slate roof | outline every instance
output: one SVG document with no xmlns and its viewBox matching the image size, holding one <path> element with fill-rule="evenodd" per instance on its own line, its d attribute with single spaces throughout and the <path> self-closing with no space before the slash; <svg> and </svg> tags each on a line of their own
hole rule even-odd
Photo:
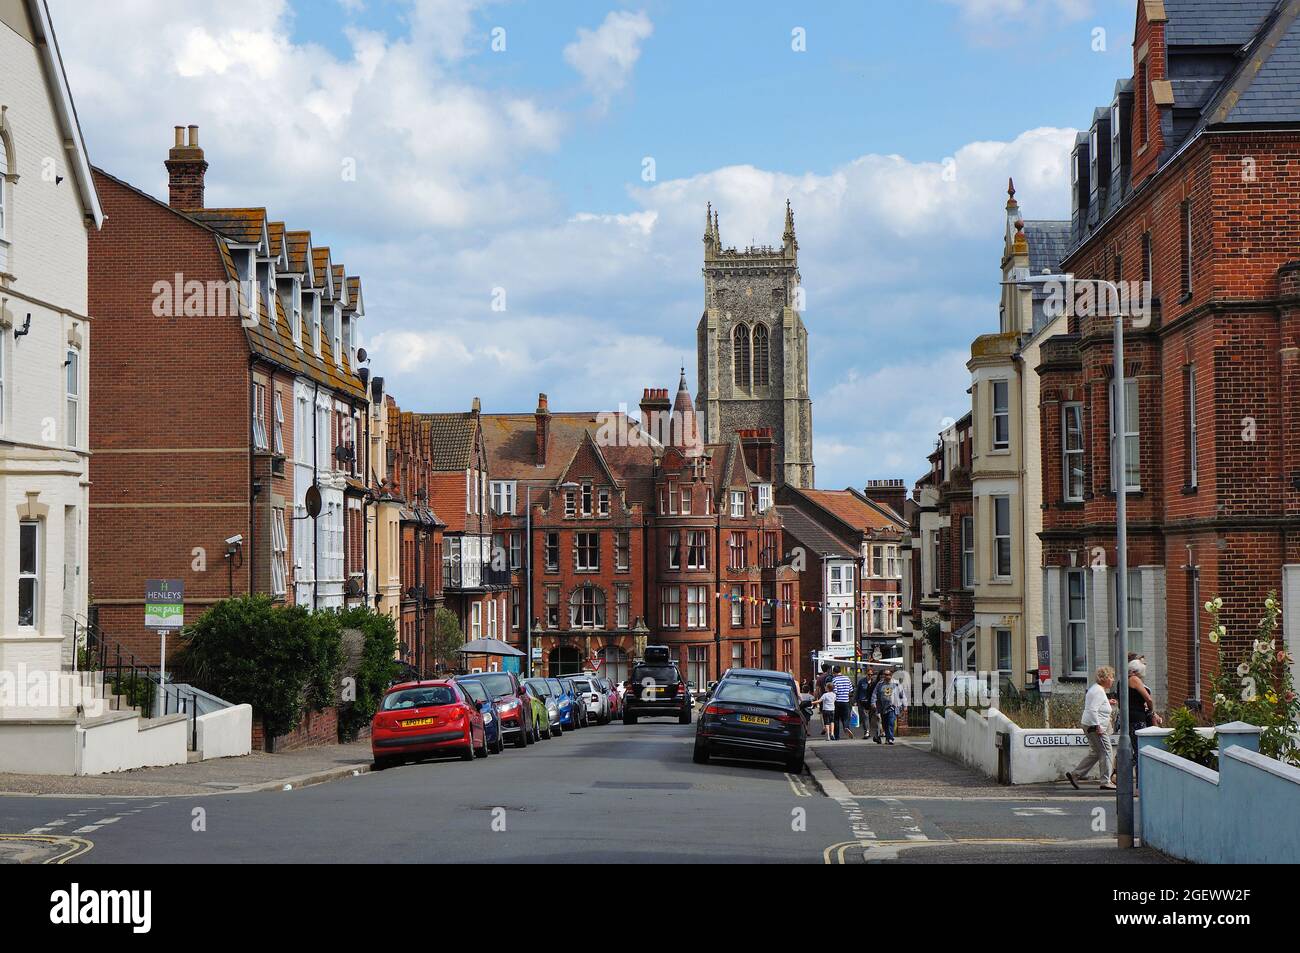
<svg viewBox="0 0 1300 953">
<path fill-rule="evenodd" d="M 1281 123 L 1300 122 L 1300 0 L 1286 0 L 1283 8 L 1244 59 L 1240 68 L 1206 110 L 1203 120 L 1204 124 Z"/>
<path fill-rule="evenodd" d="M 1065 259 L 1069 249 L 1071 221 L 1031 220 L 1025 222 L 1024 232 L 1029 249 L 1030 267 L 1032 273 L 1041 275 L 1045 271 L 1057 273 L 1061 262 Z"/>
<path fill-rule="evenodd" d="M 1277 0 L 1163 0 L 1167 17 L 1166 40 L 1168 45 L 1206 46 L 1243 45 L 1250 41 L 1265 19 L 1277 5 Z"/>
<path fill-rule="evenodd" d="M 778 504 L 776 508 L 785 532 L 804 546 L 821 556 L 832 556 L 852 559 L 856 557 L 857 548 L 829 531 L 818 522 L 805 514 L 795 506 Z"/>
</svg>

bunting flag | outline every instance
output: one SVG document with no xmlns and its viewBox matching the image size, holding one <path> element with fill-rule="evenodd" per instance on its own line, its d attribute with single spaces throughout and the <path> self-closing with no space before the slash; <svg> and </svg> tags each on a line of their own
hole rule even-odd
<svg viewBox="0 0 1300 953">
<path fill-rule="evenodd" d="M 716 599 L 734 603 L 738 602 L 753 605 L 763 604 L 776 608 L 791 608 L 800 612 L 811 612 L 822 611 L 827 607 L 823 602 L 807 601 L 788 602 L 775 598 L 758 597 L 719 591 L 715 595 Z"/>
</svg>

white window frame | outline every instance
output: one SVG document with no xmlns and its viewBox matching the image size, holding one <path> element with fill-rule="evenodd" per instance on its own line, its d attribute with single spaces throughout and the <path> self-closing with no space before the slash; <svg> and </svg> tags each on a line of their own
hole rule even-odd
<svg viewBox="0 0 1300 953">
<path fill-rule="evenodd" d="M 1187 391 L 1185 404 L 1186 426 L 1187 430 L 1185 438 L 1188 450 L 1188 487 L 1193 489 L 1199 487 L 1199 473 L 1197 408 L 1196 387 L 1196 365 L 1187 365 L 1184 385 Z"/>
<path fill-rule="evenodd" d="M 1128 470 L 1123 476 L 1123 485 L 1128 493 L 1141 492 L 1141 445 L 1139 387 L 1136 378 L 1124 378 L 1126 416 L 1125 429 L 1122 435 L 1126 445 L 1126 465 Z M 1110 466 L 1112 491 L 1116 493 L 1121 485 L 1120 475 L 1117 471 L 1117 424 L 1115 412 L 1116 381 L 1112 379 L 1109 389 L 1110 403 L 1110 441 L 1111 457 Z M 1127 430 L 1130 419 L 1137 429 Z M 1135 482 L 1128 483 L 1129 472 L 1133 474 Z"/>
<path fill-rule="evenodd" d="M 1087 592 L 1085 571 L 1081 569 L 1069 569 L 1065 571 L 1063 607 L 1065 625 L 1062 668 L 1067 677 L 1088 677 L 1088 649 Z M 1082 668 L 1075 668 L 1073 664 L 1076 638 L 1083 648 L 1084 664 Z M 1071 586 L 1076 580 L 1078 585 L 1078 600 L 1080 604 L 1080 612 L 1078 616 L 1071 615 L 1073 598 Z"/>
<path fill-rule="evenodd" d="M 42 617 L 42 576 L 43 554 L 42 525 L 40 520 L 20 520 L 19 525 L 19 557 L 17 574 L 19 599 L 21 602 L 21 592 L 24 581 L 30 582 L 32 591 L 31 622 L 25 626 L 19 617 L 18 628 L 24 631 L 34 631 L 40 629 Z M 32 536 L 32 549 L 33 561 L 31 570 L 24 570 L 22 560 L 22 535 L 29 530 Z"/>
<path fill-rule="evenodd" d="M 745 509 L 745 499 L 746 495 L 744 491 L 732 491 L 731 495 L 730 514 L 732 518 L 744 518 L 746 514 Z"/>
<path fill-rule="evenodd" d="M 733 585 L 730 590 L 731 600 L 731 626 L 734 628 L 744 628 L 744 587 L 739 585 Z"/>
<path fill-rule="evenodd" d="M 273 507 L 272 512 L 272 559 L 271 563 L 272 577 L 272 595 L 283 596 L 287 594 L 287 562 L 288 542 L 285 527 L 283 507 Z"/>
<path fill-rule="evenodd" d="M 1084 441 L 1083 406 L 1081 402 L 1067 402 L 1062 408 L 1061 444 L 1062 448 L 1062 493 L 1064 502 L 1083 502 L 1085 490 L 1084 464 L 1085 460 Z M 1077 423 L 1078 447 L 1073 449 L 1070 445 L 1071 421 L 1072 416 Z M 1072 463 L 1077 466 L 1078 478 L 1078 494 L 1072 492 L 1074 467 Z"/>
<path fill-rule="evenodd" d="M 758 508 L 758 513 L 765 513 L 771 508 L 772 502 L 772 488 L 770 484 L 758 484 L 757 490 Z"/>
<path fill-rule="evenodd" d="M 989 497 L 992 514 L 993 563 L 991 568 L 994 580 L 1005 581 L 1013 577 L 1012 516 L 1011 499 L 1010 495 L 1000 494 Z M 1005 504 L 1005 527 L 999 525 L 999 504 Z M 1005 545 L 1006 563 L 1006 573 L 1002 572 L 1003 565 L 1002 554 L 1003 545 Z M 1005 532 L 1000 531 L 1004 528 Z"/>
<path fill-rule="evenodd" d="M 708 586 L 687 586 L 687 629 L 704 629 L 708 627 Z"/>
<path fill-rule="evenodd" d="M 482 604 L 479 602 L 474 602 L 471 607 L 471 636 L 476 639 L 482 637 Z"/>
<path fill-rule="evenodd" d="M 991 441 L 991 449 L 997 451 L 1009 449 L 1010 445 L 1010 382 L 1006 379 L 996 379 L 990 381 L 991 388 L 990 393 L 991 418 L 992 428 L 990 435 Z M 1005 434 L 999 441 L 998 425 L 1000 420 Z M 1003 395 L 1003 403 L 1000 411 L 998 399 L 999 387 Z"/>
<path fill-rule="evenodd" d="M 80 353 L 74 348 L 69 348 L 66 352 L 67 365 L 65 369 L 66 409 L 65 425 L 67 447 L 79 447 L 80 433 Z"/>
<path fill-rule="evenodd" d="M 285 453 L 284 435 L 283 435 L 285 419 L 283 409 L 283 393 L 277 389 L 274 393 L 274 419 L 273 426 L 274 452 L 281 455 Z"/>
<path fill-rule="evenodd" d="M 994 661 L 998 672 L 1010 675 L 1014 663 L 1014 654 L 1011 629 L 1003 627 L 993 628 L 993 639 Z M 1005 667 L 1000 663 L 1004 662 L 1002 644 L 1004 635 L 1006 646 Z"/>
<path fill-rule="evenodd" d="M 253 385 L 253 435 L 254 449 L 264 451 L 268 449 L 268 437 L 263 417 L 267 397 L 266 393 L 267 385 L 256 381 Z"/>
<path fill-rule="evenodd" d="M 678 587 L 661 587 L 661 623 L 664 628 L 679 629 L 681 624 L 681 614 L 680 591 Z"/>
<path fill-rule="evenodd" d="M 631 594 L 631 586 L 625 583 L 615 585 L 615 628 L 620 629 L 626 629 L 630 627 Z"/>
<path fill-rule="evenodd" d="M 962 589 L 974 589 L 976 578 L 975 558 L 976 548 L 973 515 L 963 515 L 960 524 L 962 550 L 961 563 Z"/>
<path fill-rule="evenodd" d="M 681 570 L 681 536 L 680 531 L 675 529 L 668 532 L 668 540 L 666 550 L 666 568 L 673 570 Z"/>
<path fill-rule="evenodd" d="M 491 481 L 490 485 L 491 501 L 491 511 L 497 515 L 514 515 L 517 491 L 517 485 L 515 481 Z"/>
<path fill-rule="evenodd" d="M 703 530 L 687 530 L 687 570 L 708 570 L 708 532 Z"/>
</svg>

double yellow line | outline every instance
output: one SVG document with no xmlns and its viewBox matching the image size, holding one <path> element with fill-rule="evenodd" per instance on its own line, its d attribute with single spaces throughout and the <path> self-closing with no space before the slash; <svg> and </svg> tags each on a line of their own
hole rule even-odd
<svg viewBox="0 0 1300 953">
<path fill-rule="evenodd" d="M 65 848 L 62 853 L 42 861 L 43 864 L 63 864 L 86 854 L 93 848 L 93 844 L 90 840 L 80 837 L 49 835 L 32 835 L 24 834 L 20 835 L 0 834 L 0 841 L 15 841 L 60 846 Z"/>
</svg>

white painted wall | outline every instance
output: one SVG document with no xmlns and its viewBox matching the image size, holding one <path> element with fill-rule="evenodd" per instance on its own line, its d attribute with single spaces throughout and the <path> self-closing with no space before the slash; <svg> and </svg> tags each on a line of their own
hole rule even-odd
<svg viewBox="0 0 1300 953">
<path fill-rule="evenodd" d="M 200 754 L 201 760 L 248 755 L 251 751 L 252 711 L 250 704 L 242 704 L 197 717 L 197 750 Z"/>
</svg>

